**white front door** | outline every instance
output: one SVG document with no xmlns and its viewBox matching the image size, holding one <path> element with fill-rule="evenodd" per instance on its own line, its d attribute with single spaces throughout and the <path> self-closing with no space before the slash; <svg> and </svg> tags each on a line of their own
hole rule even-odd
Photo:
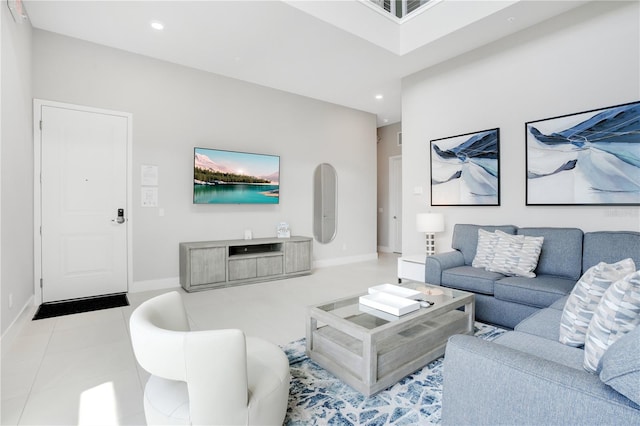
<svg viewBox="0 0 640 426">
<path fill-rule="evenodd" d="M 389 187 L 390 213 L 390 243 L 392 252 L 397 253 L 402 253 L 402 156 L 394 156 L 389 158 L 389 167 L 390 183 Z"/>
<path fill-rule="evenodd" d="M 44 103 L 36 106 L 36 121 L 39 117 L 40 166 L 41 254 L 42 302 L 47 302 L 124 292 L 128 291 L 128 229 L 126 218 L 128 214 L 127 191 L 128 147 L 130 116 L 97 112 L 91 109 L 62 104 L 53 106 Z"/>
</svg>

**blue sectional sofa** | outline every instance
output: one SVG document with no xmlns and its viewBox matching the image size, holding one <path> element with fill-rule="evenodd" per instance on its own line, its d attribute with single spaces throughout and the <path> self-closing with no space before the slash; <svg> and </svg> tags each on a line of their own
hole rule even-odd
<svg viewBox="0 0 640 426">
<path fill-rule="evenodd" d="M 603 357 L 601 374 L 593 374 L 583 369 L 584 349 L 559 343 L 560 324 L 563 308 L 576 280 L 576 253 L 580 253 L 580 273 L 602 261 L 612 263 L 630 257 L 640 266 L 640 232 L 587 232 L 570 229 L 498 227 L 530 235 L 545 235 L 536 278 L 514 280 L 506 277 L 496 277 L 477 270 L 477 282 L 467 260 L 473 251 L 472 235 L 479 227 L 472 225 L 456 225 L 453 248 L 460 254 L 444 254 L 428 260 L 432 271 L 427 272 L 427 279 L 441 279 L 441 285 L 478 290 L 479 319 L 506 325 L 515 324 L 515 328 L 490 342 L 465 335 L 452 336 L 447 343 L 444 364 L 442 421 L 448 425 L 514 424 L 557 425 L 582 424 L 605 425 L 640 425 L 640 326 L 609 346 Z"/>
<path fill-rule="evenodd" d="M 612 232 L 604 231 L 583 233 L 581 229 L 544 227 L 520 228 L 512 225 L 494 226 L 484 226 L 469 224 L 457 224 L 454 228 L 451 251 L 427 257 L 425 264 L 425 282 L 475 293 L 477 320 L 509 328 L 513 328 L 523 320 L 539 310 L 548 307 L 561 298 L 569 294 L 584 271 L 602 261 L 612 263 L 630 257 L 640 266 L 640 232 Z M 491 232 L 498 230 L 509 234 L 545 237 L 534 278 L 507 276 L 471 266 L 476 253 L 479 228 Z"/>
<path fill-rule="evenodd" d="M 583 367 L 584 348 L 569 347 L 559 342 L 560 319 L 567 297 L 563 297 L 550 307 L 539 311 L 519 324 L 514 331 L 507 332 L 491 342 L 465 335 L 456 335 L 449 338 L 444 359 L 442 421 L 447 425 L 640 425 L 640 326 L 617 341 L 604 353 L 602 372 L 598 375 L 587 372 Z"/>
</svg>

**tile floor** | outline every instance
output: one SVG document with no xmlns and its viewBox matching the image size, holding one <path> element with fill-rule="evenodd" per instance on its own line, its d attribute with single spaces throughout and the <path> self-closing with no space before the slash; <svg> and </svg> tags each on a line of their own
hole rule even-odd
<svg viewBox="0 0 640 426">
<path fill-rule="evenodd" d="M 140 303 L 167 290 L 129 294 L 131 306 L 28 322 L 9 348 L 4 348 L 1 369 L 1 425 L 145 425 L 142 399 L 147 373 L 138 366 L 131 347 L 128 328 L 128 319 L 133 310 Z M 397 255 L 381 254 L 379 260 L 317 269 L 309 276 L 257 284 L 218 289 L 188 294 L 181 290 L 193 329 L 240 328 L 247 334 L 261 337 L 280 345 L 304 337 L 306 306 L 364 291 L 371 285 L 396 282 Z"/>
</svg>

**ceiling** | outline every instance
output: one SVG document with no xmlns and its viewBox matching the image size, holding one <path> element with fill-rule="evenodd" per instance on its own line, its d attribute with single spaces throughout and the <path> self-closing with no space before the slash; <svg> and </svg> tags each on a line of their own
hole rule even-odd
<svg viewBox="0 0 640 426">
<path fill-rule="evenodd" d="M 518 31 L 581 5 L 588 1 L 434 0 L 414 16 L 399 20 L 384 14 L 368 2 L 356 0 L 168 1 L 89 1 L 26 0 L 26 8 L 33 27 L 179 64 L 376 114 L 378 127 L 401 121 L 401 78 Z M 152 30 L 150 22 L 156 20 L 166 25 L 163 31 Z"/>
</svg>

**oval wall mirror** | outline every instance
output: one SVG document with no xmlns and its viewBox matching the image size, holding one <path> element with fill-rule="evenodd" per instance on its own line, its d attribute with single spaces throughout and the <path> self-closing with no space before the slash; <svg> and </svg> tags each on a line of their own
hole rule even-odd
<svg viewBox="0 0 640 426">
<path fill-rule="evenodd" d="M 326 163 L 322 163 L 317 166 L 314 173 L 314 206 L 313 210 L 314 218 L 313 222 L 314 236 L 317 241 L 323 244 L 331 242 L 335 237 L 337 230 L 337 175 L 334 167 Z"/>
</svg>

